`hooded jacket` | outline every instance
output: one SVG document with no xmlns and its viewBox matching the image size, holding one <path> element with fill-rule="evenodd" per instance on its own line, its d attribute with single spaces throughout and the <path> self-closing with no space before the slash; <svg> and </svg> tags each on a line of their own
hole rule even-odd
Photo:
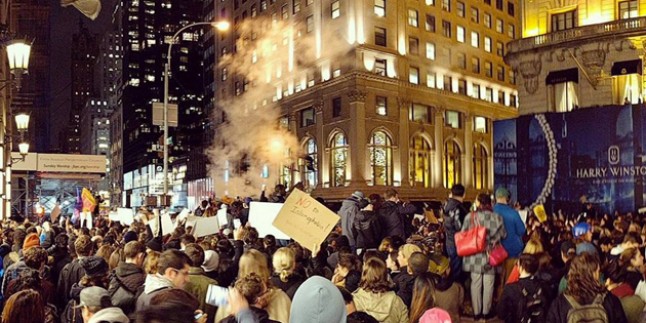
<svg viewBox="0 0 646 323">
<path fill-rule="evenodd" d="M 129 319 L 120 308 L 116 307 L 109 307 L 101 310 L 95 313 L 88 321 L 88 323 L 106 323 L 104 322 L 113 323 L 129 323 Z"/>
<path fill-rule="evenodd" d="M 351 246 L 356 246 L 356 238 L 352 230 L 355 219 L 361 212 L 359 208 L 357 199 L 352 197 L 351 197 L 344 200 L 338 213 L 341 219 L 342 234 L 348 237 Z"/>
<path fill-rule="evenodd" d="M 408 309 L 402 300 L 392 291 L 381 293 L 375 293 L 369 292 L 360 287 L 358 290 L 353 293 L 354 301 L 357 311 L 362 311 L 367 313 L 372 316 L 380 322 L 387 323 L 408 323 Z"/>
<path fill-rule="evenodd" d="M 460 284 L 456 283 L 450 278 L 446 278 L 434 275 L 434 287 L 433 294 L 435 302 L 435 306 L 448 312 L 453 322 L 460 322 L 460 310 L 464 300 L 464 289 Z"/>
<path fill-rule="evenodd" d="M 147 309 L 150 305 L 151 299 L 158 293 L 163 290 L 167 289 L 174 288 L 174 286 L 172 282 L 166 278 L 158 274 L 154 275 L 147 275 L 145 280 L 144 291 L 137 299 L 136 308 L 137 312 Z"/>
<path fill-rule="evenodd" d="M 347 320 L 347 313 L 343 297 L 337 287 L 331 281 L 319 276 L 314 276 L 307 279 L 295 293 L 290 312 L 290 322 L 297 323 L 305 322 L 312 323 L 345 323 Z"/>
<path fill-rule="evenodd" d="M 135 312 L 137 299 L 142 290 L 146 277 L 146 275 L 142 269 L 131 263 L 121 262 L 115 270 L 114 274 L 111 277 L 108 291 L 111 297 L 112 302 L 114 306 L 120 308 L 127 316 Z"/>
</svg>

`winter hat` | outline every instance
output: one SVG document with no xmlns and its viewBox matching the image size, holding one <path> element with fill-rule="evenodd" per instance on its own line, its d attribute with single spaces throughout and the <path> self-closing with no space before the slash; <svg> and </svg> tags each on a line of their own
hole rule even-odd
<svg viewBox="0 0 646 323">
<path fill-rule="evenodd" d="M 435 255 L 435 254 L 430 257 L 429 258 L 429 272 L 436 274 L 441 276 L 442 275 L 448 270 L 450 263 L 449 259 L 446 257 L 442 255 Z"/>
<path fill-rule="evenodd" d="M 298 323 L 302 322 L 319 323 L 346 323 L 347 319 L 347 313 L 344 300 L 342 295 L 338 288 L 330 281 L 320 276 L 313 276 L 306 280 L 298 289 L 294 295 L 292 302 L 290 313 L 290 322 Z"/>
<path fill-rule="evenodd" d="M 102 323 L 106 322 L 113 323 L 128 323 L 130 322 L 127 316 L 123 312 L 120 308 L 116 307 L 109 307 L 99 311 L 92 316 L 88 321 L 88 323 Z"/>
<path fill-rule="evenodd" d="M 23 252 L 29 250 L 30 248 L 40 246 L 40 239 L 38 234 L 36 233 L 31 233 L 26 236 L 22 246 Z"/>
<path fill-rule="evenodd" d="M 125 244 L 129 243 L 127 242 L 136 241 L 138 238 L 137 233 L 136 233 L 133 231 L 129 231 L 125 233 L 123 237 L 124 243 Z"/>
<path fill-rule="evenodd" d="M 448 312 L 442 309 L 436 307 L 428 310 L 423 314 L 418 323 L 452 323 L 451 317 Z"/>
<path fill-rule="evenodd" d="M 91 278 L 98 277 L 102 276 L 107 274 L 109 270 L 108 264 L 106 262 L 102 257 L 96 256 L 88 256 L 90 257 L 81 258 L 79 262 L 81 266 L 85 271 L 85 275 Z"/>
<path fill-rule="evenodd" d="M 401 246 L 399 250 L 399 252 L 405 259 L 409 259 L 411 255 L 415 252 L 422 252 L 421 248 L 416 245 L 412 244 L 406 244 L 402 246 Z"/>
<path fill-rule="evenodd" d="M 578 238 L 586 234 L 591 230 L 591 226 L 587 223 L 583 222 L 581 223 L 579 223 L 573 227 L 572 232 L 574 237 L 577 238 Z"/>
<path fill-rule="evenodd" d="M 364 199 L 365 197 L 364 193 L 360 191 L 355 191 L 352 195 L 352 197 L 354 197 L 358 199 Z"/>
<path fill-rule="evenodd" d="M 154 250 L 152 251 L 162 252 L 162 246 L 161 242 L 157 239 L 152 239 L 146 243 L 146 247 L 149 249 Z"/>
<path fill-rule="evenodd" d="M 204 254 L 205 254 L 204 262 L 202 265 L 202 269 L 206 272 L 212 272 L 217 270 L 219 266 L 219 257 L 218 253 L 212 250 L 205 250 Z"/>
<path fill-rule="evenodd" d="M 107 290 L 101 287 L 95 286 L 90 286 L 92 287 L 87 287 L 81 290 L 80 295 L 80 301 L 78 306 L 76 306 L 77 308 L 84 307 L 92 307 L 105 308 L 112 307 L 111 298 Z"/>
</svg>

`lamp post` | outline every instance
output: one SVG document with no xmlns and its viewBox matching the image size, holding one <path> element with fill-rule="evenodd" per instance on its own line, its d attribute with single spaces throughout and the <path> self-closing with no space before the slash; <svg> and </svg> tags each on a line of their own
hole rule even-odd
<svg viewBox="0 0 646 323">
<path fill-rule="evenodd" d="M 164 68 L 164 83 L 163 118 L 163 191 L 162 204 L 166 205 L 166 201 L 168 194 L 168 110 L 169 88 L 169 75 L 171 64 L 172 52 L 172 48 L 176 40 L 181 33 L 190 28 L 197 26 L 210 25 L 220 31 L 225 31 L 229 29 L 230 24 L 226 21 L 219 21 L 217 22 L 195 22 L 182 27 L 174 34 L 170 40 L 167 53 L 167 61 Z"/>
</svg>

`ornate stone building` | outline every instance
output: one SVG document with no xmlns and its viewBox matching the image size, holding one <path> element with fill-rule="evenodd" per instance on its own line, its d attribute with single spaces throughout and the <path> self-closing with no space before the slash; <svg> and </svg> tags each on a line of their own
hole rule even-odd
<svg viewBox="0 0 646 323">
<path fill-rule="evenodd" d="M 644 98 L 643 58 L 646 46 L 646 0 L 623 1 L 607 0 L 586 1 L 580 0 L 557 1 L 551 0 L 524 1 L 522 16 L 522 39 L 510 42 L 505 59 L 517 73 L 521 101 L 520 114 L 570 111 L 576 108 L 643 103 Z"/>
<path fill-rule="evenodd" d="M 269 83 L 276 89 L 267 100 L 276 102 L 281 112 L 280 124 L 297 136 L 301 146 L 300 155 L 285 164 L 270 167 L 279 173 L 278 182 L 291 186 L 300 181 L 316 196 L 334 200 L 345 198 L 357 189 L 368 193 L 383 193 L 386 187 L 396 187 L 402 197 L 418 200 L 446 199 L 448 189 L 455 183 L 464 183 L 470 194 L 493 189 L 492 121 L 517 116 L 517 94 L 514 74 L 503 60 L 506 43 L 518 36 L 519 1 L 393 0 L 275 0 L 243 1 L 214 1 L 216 16 L 233 21 L 232 31 L 216 40 L 216 53 L 231 53 L 242 48 L 235 44 L 245 20 L 267 19 L 294 27 L 296 31 L 276 47 L 280 55 L 290 56 L 301 40 L 312 37 L 317 48 L 313 68 L 298 76 L 278 71 Z M 218 105 L 246 92 L 248 83 L 244 75 L 227 75 L 229 66 L 221 64 L 215 71 L 216 88 L 215 127 L 228 121 Z M 333 35 L 344 40 L 350 49 L 342 58 L 325 56 L 326 46 L 335 46 L 324 41 Z M 216 182 L 224 179 L 215 177 Z"/>
</svg>

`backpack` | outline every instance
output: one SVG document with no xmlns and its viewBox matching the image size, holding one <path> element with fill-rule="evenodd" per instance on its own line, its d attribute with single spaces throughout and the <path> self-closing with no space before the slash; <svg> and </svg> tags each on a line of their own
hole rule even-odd
<svg viewBox="0 0 646 323">
<path fill-rule="evenodd" d="M 597 295 L 592 303 L 588 305 L 580 305 L 573 297 L 564 294 L 567 300 L 572 307 L 567 314 L 567 322 L 570 323 L 609 323 L 609 321 L 606 310 L 603 306 L 603 302 L 607 293 L 602 293 L 604 294 Z"/>
<path fill-rule="evenodd" d="M 525 286 L 521 286 L 521 292 L 524 298 L 524 302 L 520 304 L 521 313 L 518 313 L 517 317 L 521 320 L 518 322 L 524 323 L 528 323 L 545 322 L 545 309 L 546 307 L 543 300 L 544 300 L 543 291 L 541 287 L 537 285 L 532 294 Z"/>
</svg>

